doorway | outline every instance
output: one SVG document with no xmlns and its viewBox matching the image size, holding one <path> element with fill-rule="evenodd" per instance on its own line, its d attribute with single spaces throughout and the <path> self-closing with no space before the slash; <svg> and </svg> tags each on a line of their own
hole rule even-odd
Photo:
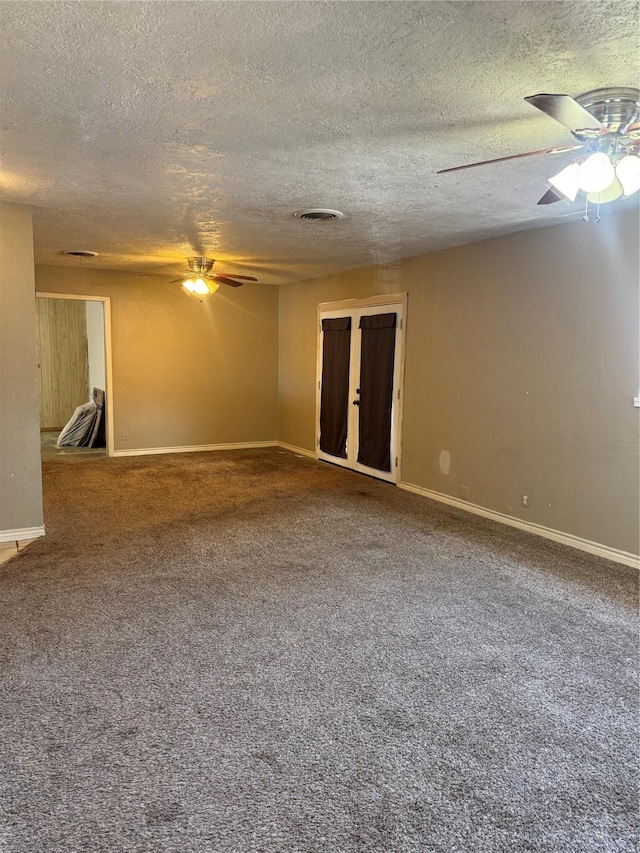
<svg viewBox="0 0 640 853">
<path fill-rule="evenodd" d="M 407 304 L 406 294 L 394 294 L 389 296 L 335 303 L 326 303 L 319 306 L 316 440 L 317 458 L 394 483 L 398 481 L 401 446 L 400 440 L 406 310 Z"/>
<path fill-rule="evenodd" d="M 37 293 L 37 333 L 40 400 L 40 420 L 42 453 L 44 458 L 71 456 L 113 455 L 113 429 L 112 404 L 110 298 L 104 297 L 50 293 Z M 102 447 L 71 446 L 57 447 L 57 438 L 79 407 L 88 403 L 93 397 L 94 388 L 100 391 L 98 398 L 104 405 L 104 439 Z"/>
</svg>

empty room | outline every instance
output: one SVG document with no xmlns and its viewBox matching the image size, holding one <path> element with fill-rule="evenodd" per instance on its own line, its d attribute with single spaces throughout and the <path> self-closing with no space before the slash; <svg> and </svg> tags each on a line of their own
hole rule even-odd
<svg viewBox="0 0 640 853">
<path fill-rule="evenodd" d="M 3 1 L 0 16 L 0 853 L 632 853 L 638 846 L 638 570 L 640 563 L 639 357 L 640 24 L 638 2 L 405 2 Z"/>
</svg>

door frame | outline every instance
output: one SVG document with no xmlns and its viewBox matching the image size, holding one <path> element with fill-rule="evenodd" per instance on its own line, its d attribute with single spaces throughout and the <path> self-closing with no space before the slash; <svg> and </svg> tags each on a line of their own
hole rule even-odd
<svg viewBox="0 0 640 853">
<path fill-rule="evenodd" d="M 403 416 L 406 349 L 406 332 L 408 301 L 408 292 L 400 292 L 375 296 L 320 303 L 317 308 L 316 380 L 315 443 L 314 450 L 316 459 L 329 462 L 359 473 L 363 473 L 394 484 L 401 482 Z M 397 373 L 397 386 L 394 385 L 394 392 L 399 395 L 394 402 L 397 406 L 397 436 L 395 473 L 376 472 L 372 469 L 365 470 L 357 465 L 351 465 L 348 461 L 337 458 L 328 459 L 325 454 L 320 455 L 320 415 L 322 372 L 323 345 L 321 315 L 330 312 L 337 312 L 336 317 L 342 311 L 382 307 L 402 304 L 402 323 L 395 369 Z M 350 393 L 356 382 L 355 377 L 350 377 Z M 392 421 L 392 436 L 395 430 L 395 425 Z"/>
<path fill-rule="evenodd" d="M 114 436 L 112 366 L 111 321 L 111 302 L 110 297 L 60 293 L 42 292 L 36 291 L 36 298 L 77 300 L 103 303 L 104 338 L 105 342 L 105 422 L 106 456 L 110 457 L 114 455 Z"/>
</svg>

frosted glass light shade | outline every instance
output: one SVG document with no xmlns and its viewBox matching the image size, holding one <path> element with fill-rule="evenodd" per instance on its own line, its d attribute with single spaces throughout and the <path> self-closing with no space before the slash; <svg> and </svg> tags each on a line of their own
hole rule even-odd
<svg viewBox="0 0 640 853">
<path fill-rule="evenodd" d="M 614 180 L 604 191 L 597 193 L 588 193 L 587 196 L 588 201 L 595 204 L 603 204 L 611 202 L 619 198 L 623 193 L 623 187 L 620 181 L 616 177 Z"/>
<path fill-rule="evenodd" d="M 219 283 L 212 280 L 205 280 L 200 277 L 193 279 L 184 280 L 181 286 L 188 294 L 203 297 L 199 300 L 204 302 L 204 298 L 211 294 L 216 292 L 219 287 Z"/>
<path fill-rule="evenodd" d="M 629 196 L 640 189 L 640 157 L 631 154 L 627 154 L 620 160 L 615 169 L 616 175 L 622 187 L 625 196 Z"/>
<path fill-rule="evenodd" d="M 201 278 L 197 278 L 193 283 L 193 293 L 200 295 L 208 295 L 210 291 L 208 286 L 206 282 Z"/>
<path fill-rule="evenodd" d="M 577 174 L 580 167 L 579 163 L 572 163 L 559 173 L 548 180 L 553 188 L 570 201 L 574 201 L 580 188 L 577 181 Z"/>
<path fill-rule="evenodd" d="M 577 174 L 577 182 L 580 189 L 587 193 L 596 193 L 601 192 L 608 188 L 612 183 L 616 176 L 615 170 L 608 156 L 602 152 L 598 152 L 589 156 L 579 167 Z"/>
</svg>

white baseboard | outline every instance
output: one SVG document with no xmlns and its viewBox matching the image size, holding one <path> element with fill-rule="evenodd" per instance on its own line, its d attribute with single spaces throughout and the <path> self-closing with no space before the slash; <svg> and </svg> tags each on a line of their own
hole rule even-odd
<svg viewBox="0 0 640 853">
<path fill-rule="evenodd" d="M 282 449 L 287 450 L 296 454 L 300 455 L 314 459 L 318 459 L 317 458 L 316 454 L 312 451 L 299 447 L 282 442 L 277 442 L 277 446 Z"/>
<path fill-rule="evenodd" d="M 277 446 L 277 441 L 265 441 L 261 442 L 249 442 L 220 444 L 198 445 L 167 447 L 142 448 L 127 450 L 115 450 L 113 456 L 117 457 L 147 455 L 151 455 L 192 452 L 217 451 L 243 449 L 251 449 Z"/>
<path fill-rule="evenodd" d="M 633 568 L 640 568 L 640 557 L 635 554 L 617 549 L 534 523 L 530 522 L 492 510 L 437 492 L 408 483 L 398 483 L 399 488 L 457 508 L 498 522 L 569 546 Z"/>
<path fill-rule="evenodd" d="M 40 526 L 36 527 L 5 530 L 0 531 L 0 542 L 14 542 L 38 538 L 45 535 L 45 526 Z"/>
</svg>

